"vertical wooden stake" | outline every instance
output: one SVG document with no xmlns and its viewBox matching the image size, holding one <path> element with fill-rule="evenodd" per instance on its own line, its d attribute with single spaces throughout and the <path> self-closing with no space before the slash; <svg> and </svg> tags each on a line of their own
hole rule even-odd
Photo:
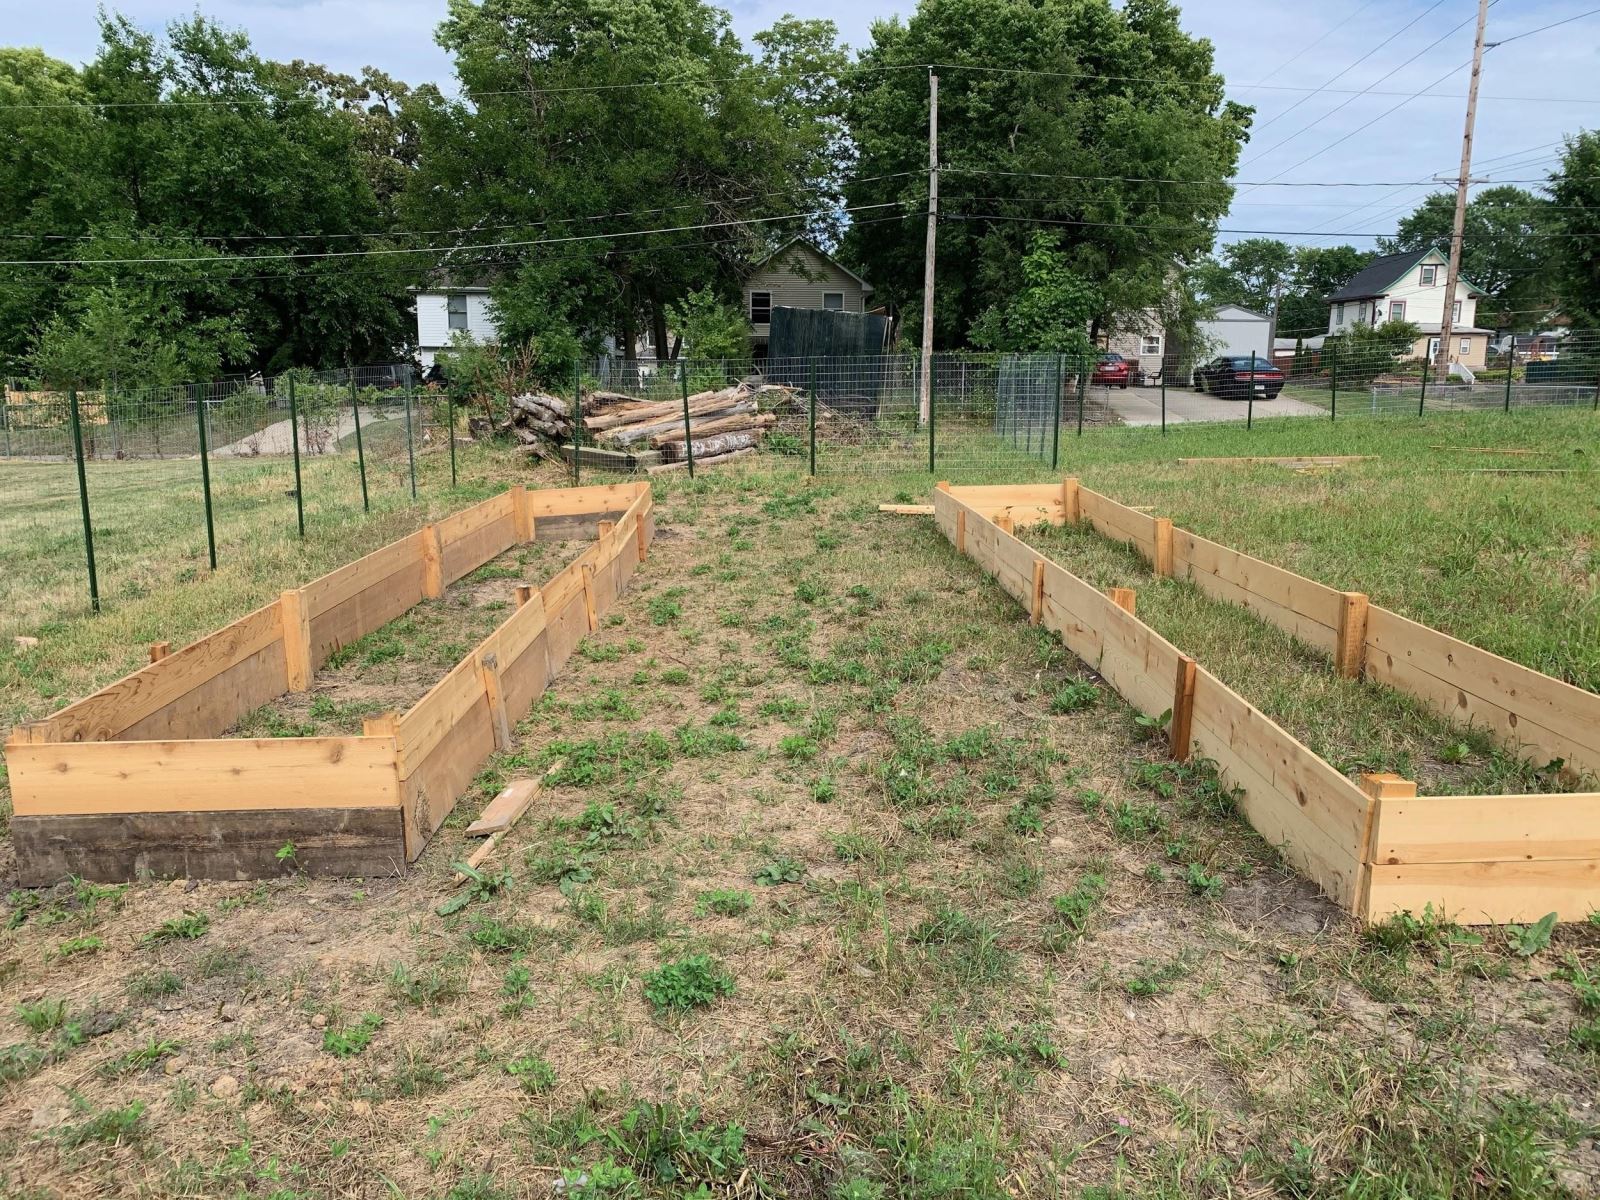
<svg viewBox="0 0 1600 1200">
<path fill-rule="evenodd" d="M 642 563 L 646 560 L 648 544 L 644 514 L 641 512 L 636 519 L 636 532 L 637 554 L 638 561 Z"/>
<path fill-rule="evenodd" d="M 309 607 L 306 603 L 303 588 L 283 592 L 280 599 L 280 612 L 284 641 L 288 689 L 292 692 L 308 691 L 313 673 Z"/>
<path fill-rule="evenodd" d="M 1155 519 L 1154 573 L 1160 577 L 1173 577 L 1173 528 L 1171 519 L 1162 517 Z"/>
<path fill-rule="evenodd" d="M 511 491 L 513 506 L 513 514 L 516 536 L 519 542 L 532 542 L 535 537 L 535 523 L 531 507 L 531 499 L 525 485 L 514 485 Z"/>
<path fill-rule="evenodd" d="M 1045 585 L 1045 573 L 1043 560 L 1036 558 L 1033 563 L 1030 620 L 1030 624 L 1038 626 L 1042 621 Z"/>
<path fill-rule="evenodd" d="M 1079 525 L 1081 518 L 1081 490 L 1079 480 L 1075 477 L 1069 477 L 1063 481 L 1062 488 L 1063 514 L 1065 523 L 1071 525 Z"/>
<path fill-rule="evenodd" d="M 1136 594 L 1135 589 L 1118 587 L 1114 587 L 1107 590 L 1107 595 L 1114 604 L 1131 614 L 1135 613 L 1136 601 Z"/>
<path fill-rule="evenodd" d="M 598 630 L 598 621 L 594 597 L 593 582 L 593 568 L 591 564 L 585 563 L 581 568 L 587 627 L 589 633 Z"/>
<path fill-rule="evenodd" d="M 1417 796 L 1417 784 L 1392 773 L 1365 773 L 1360 776 L 1359 786 L 1369 800 L 1364 819 L 1361 843 L 1357 848 L 1358 877 L 1355 897 L 1353 903 L 1353 914 L 1364 921 L 1370 919 L 1371 870 L 1375 856 L 1374 837 L 1384 803 L 1391 800 L 1408 800 Z"/>
<path fill-rule="evenodd" d="M 443 593 L 442 560 L 442 548 L 438 531 L 436 525 L 430 524 L 423 527 L 418 534 L 421 548 L 423 567 L 423 595 L 427 598 L 439 598 Z"/>
<path fill-rule="evenodd" d="M 597 540 L 603 540 L 615 530 L 615 522 L 607 520 L 600 520 L 597 525 Z"/>
<path fill-rule="evenodd" d="M 363 736 L 372 737 L 393 737 L 398 738 L 399 720 L 397 713 L 391 711 L 364 718 L 363 723 Z"/>
<path fill-rule="evenodd" d="M 479 669 L 490 710 L 496 748 L 501 751 L 508 751 L 512 746 L 511 731 L 496 654 L 491 653 L 483 656 L 479 662 Z"/>
<path fill-rule="evenodd" d="M 966 509 L 958 509 L 956 516 L 956 546 L 958 553 L 966 554 Z"/>
<path fill-rule="evenodd" d="M 1010 510 L 1006 509 L 998 513 L 993 521 L 1000 530 L 1008 534 L 1013 534 L 1013 519 Z"/>
<path fill-rule="evenodd" d="M 1346 592 L 1342 594 L 1335 658 L 1336 673 L 1345 678 L 1360 678 L 1364 672 L 1365 654 L 1365 640 L 1369 607 L 1368 597 L 1364 593 Z"/>
<path fill-rule="evenodd" d="M 1178 660 L 1172 711 L 1169 727 L 1169 748 L 1172 759 L 1180 762 L 1187 761 L 1192 751 L 1192 723 L 1197 667 L 1195 659 L 1181 654 Z"/>
<path fill-rule="evenodd" d="M 520 584 L 515 587 L 516 604 L 519 609 L 531 601 L 535 589 L 530 585 L 524 585 Z"/>
<path fill-rule="evenodd" d="M 938 482 L 936 486 L 938 490 L 948 493 L 951 491 L 951 485 L 950 481 L 946 480 Z"/>
<path fill-rule="evenodd" d="M 149 644 L 149 661 L 153 663 L 165 658 L 170 654 L 171 644 L 168 640 Z"/>
</svg>

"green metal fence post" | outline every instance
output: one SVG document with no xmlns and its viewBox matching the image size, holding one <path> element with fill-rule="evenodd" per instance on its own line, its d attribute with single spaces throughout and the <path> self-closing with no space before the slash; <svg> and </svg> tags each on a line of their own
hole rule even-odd
<svg viewBox="0 0 1600 1200">
<path fill-rule="evenodd" d="M 447 439 L 448 437 L 452 489 L 458 485 L 456 454 L 456 435 L 455 412 L 453 384 L 447 382 Z"/>
<path fill-rule="evenodd" d="M 1161 431 L 1164 436 L 1167 432 L 1167 388 L 1165 363 L 1159 368 L 1161 415 Z"/>
<path fill-rule="evenodd" d="M 1077 436 L 1081 437 L 1084 429 L 1085 413 L 1085 395 L 1089 371 L 1087 358 L 1080 362 L 1078 371 L 1077 406 Z"/>
<path fill-rule="evenodd" d="M 92 610 L 98 614 L 100 610 L 100 603 L 86 475 L 78 397 L 75 389 L 69 389 L 70 415 L 76 462 L 91 604 Z"/>
<path fill-rule="evenodd" d="M 581 478 L 580 452 L 582 436 L 581 373 L 581 363 L 575 360 L 574 371 L 574 418 L 571 431 L 573 474 L 574 484 L 578 483 Z"/>
<path fill-rule="evenodd" d="M 1509 413 L 1511 407 L 1512 391 L 1512 380 L 1515 362 L 1514 344 L 1508 355 L 1506 384 L 1504 392 L 1504 412 Z"/>
<path fill-rule="evenodd" d="M 1420 388 L 1418 415 L 1420 418 L 1423 414 L 1426 397 L 1429 374 L 1429 359 L 1425 358 L 1422 365 L 1421 390 Z"/>
<path fill-rule="evenodd" d="M 813 478 L 816 474 L 816 451 L 817 403 L 816 380 L 816 365 L 815 358 L 808 358 L 809 431 L 809 473 Z"/>
<path fill-rule="evenodd" d="M 215 571 L 217 567 L 217 557 L 210 475 L 206 411 L 206 402 L 203 394 L 197 402 L 198 441 L 200 456 L 209 561 L 211 570 Z"/>
<path fill-rule="evenodd" d="M 353 367 L 350 371 L 350 389 L 354 420 L 354 428 L 358 453 L 358 462 L 364 511 L 370 511 L 370 504 L 364 454 L 364 449 L 359 411 L 358 394 Z"/>
<path fill-rule="evenodd" d="M 412 384 L 410 368 L 407 366 L 404 397 L 408 458 L 411 496 L 414 502 L 417 498 L 416 465 L 414 446 L 414 435 L 412 425 Z"/>
<path fill-rule="evenodd" d="M 680 358 L 678 362 L 681 385 L 685 439 L 685 451 L 689 477 L 693 480 L 695 473 L 694 455 L 690 411 L 687 361 Z"/>
<path fill-rule="evenodd" d="M 303 539 L 305 535 L 305 520 L 303 498 L 303 487 L 295 381 L 292 375 L 288 381 L 288 392 L 290 411 L 292 449 L 295 480 L 295 495 L 299 536 Z"/>
<path fill-rule="evenodd" d="M 1054 356 L 1053 384 L 1051 396 L 1052 426 L 1052 442 L 1051 463 L 1053 471 L 1059 469 L 1059 458 L 1062 376 L 1062 357 L 1059 353 Z"/>
<path fill-rule="evenodd" d="M 936 473 L 936 438 L 935 434 L 937 402 L 936 389 L 936 373 L 931 355 L 928 362 L 928 387 L 929 403 L 928 424 L 929 474 Z"/>
<path fill-rule="evenodd" d="M 1256 375 L 1256 352 L 1252 351 L 1247 402 L 1247 431 L 1253 427 L 1253 409 Z"/>
<path fill-rule="evenodd" d="M 1337 411 L 1337 352 L 1335 348 L 1330 354 L 1330 372 L 1331 392 L 1330 421 L 1336 421 Z"/>
</svg>

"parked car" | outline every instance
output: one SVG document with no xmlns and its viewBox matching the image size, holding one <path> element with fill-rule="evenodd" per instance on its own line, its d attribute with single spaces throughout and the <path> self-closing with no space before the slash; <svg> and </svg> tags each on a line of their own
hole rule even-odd
<svg viewBox="0 0 1600 1200">
<path fill-rule="evenodd" d="M 1098 385 L 1113 386 L 1125 389 L 1129 386 L 1133 372 L 1133 364 L 1118 353 L 1110 352 L 1100 357 L 1091 376 L 1091 383 Z"/>
<path fill-rule="evenodd" d="M 1284 372 L 1268 360 L 1247 355 L 1225 355 L 1214 359 L 1196 368 L 1193 377 L 1194 391 L 1216 394 L 1219 398 L 1241 400 L 1250 398 L 1253 389 L 1255 398 L 1269 400 L 1276 399 L 1285 384 Z"/>
</svg>

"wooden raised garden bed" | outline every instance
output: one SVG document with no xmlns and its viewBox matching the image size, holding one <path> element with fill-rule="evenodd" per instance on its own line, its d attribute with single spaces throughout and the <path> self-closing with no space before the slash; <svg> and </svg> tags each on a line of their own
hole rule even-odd
<svg viewBox="0 0 1600 1200">
<path fill-rule="evenodd" d="M 531 707 L 586 633 L 595 629 L 646 554 L 654 529 L 649 485 L 627 484 L 529 491 L 519 486 L 446 518 L 320 578 L 41 721 L 16 727 L 5 746 L 14 810 L 11 828 L 23 885 L 44 885 L 70 874 L 100 881 L 173 876 L 243 879 L 283 873 L 279 850 L 293 844 L 293 867 L 310 873 L 366 876 L 398 873 L 415 860 L 492 750 L 509 746 L 510 728 Z M 328 657 L 521 542 L 592 539 L 595 543 L 538 589 L 519 588 L 517 609 L 406 712 L 366 720 L 362 736 L 222 738 L 240 718 L 285 693 L 305 691 Z"/>
<path fill-rule="evenodd" d="M 1241 811 L 1256 830 L 1347 911 L 1368 922 L 1431 906 L 1441 917 L 1467 923 L 1533 921 L 1554 910 L 1562 921 L 1580 921 L 1600 906 L 1600 792 L 1517 795 L 1418 796 L 1415 783 L 1389 775 L 1366 775 L 1358 786 L 1129 611 L 1132 595 L 1105 595 L 1012 535 L 1015 525 L 1080 523 L 1137 549 L 1158 574 L 1191 581 L 1206 594 L 1241 606 L 1329 655 L 1337 670 L 1410 694 L 1449 718 L 1486 728 L 1515 753 L 1542 761 L 1562 760 L 1568 772 L 1600 773 L 1600 697 L 1368 603 L 1365 594 L 1343 592 L 1172 526 L 1171 521 L 1134 510 L 1068 480 L 1056 485 L 938 488 L 933 499 L 937 527 L 1138 710 L 1153 714 L 1171 711 L 1170 744 L 1175 758 L 1197 753 L 1214 761 L 1227 781 L 1242 790 Z"/>
</svg>

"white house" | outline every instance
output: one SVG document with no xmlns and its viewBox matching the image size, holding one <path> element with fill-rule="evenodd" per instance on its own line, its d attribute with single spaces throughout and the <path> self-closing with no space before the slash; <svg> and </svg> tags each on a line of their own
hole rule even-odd
<svg viewBox="0 0 1600 1200">
<path fill-rule="evenodd" d="M 489 296 L 489 288 L 480 284 L 420 290 L 416 293 L 418 356 L 424 372 L 433 366 L 438 351 L 447 348 L 458 334 L 464 334 L 474 342 L 493 340 L 497 335 L 497 326 Z"/>
<path fill-rule="evenodd" d="M 1255 352 L 1264 364 L 1271 361 L 1272 340 L 1270 318 L 1229 302 L 1218 306 L 1211 317 L 1197 322 L 1198 348 L 1170 347 L 1179 362 L 1192 351 L 1202 358 L 1220 354 L 1246 355 Z M 1162 370 L 1169 349 L 1167 336 L 1158 313 L 1152 310 L 1143 314 L 1136 328 L 1120 331 L 1105 339 L 1106 348 L 1134 362 L 1139 377 L 1153 378 Z"/>
<path fill-rule="evenodd" d="M 1328 333 L 1336 333 L 1358 325 L 1377 325 L 1392 320 L 1405 320 L 1417 325 L 1423 333 L 1412 349 L 1411 357 L 1433 359 L 1437 354 L 1444 311 L 1448 259 L 1436 248 L 1379 257 L 1326 299 L 1329 305 Z M 1458 279 L 1453 305 L 1452 345 L 1448 349 L 1448 361 L 1474 369 L 1484 367 L 1491 330 L 1476 325 L 1476 304 L 1487 292 L 1464 279 Z"/>
</svg>

